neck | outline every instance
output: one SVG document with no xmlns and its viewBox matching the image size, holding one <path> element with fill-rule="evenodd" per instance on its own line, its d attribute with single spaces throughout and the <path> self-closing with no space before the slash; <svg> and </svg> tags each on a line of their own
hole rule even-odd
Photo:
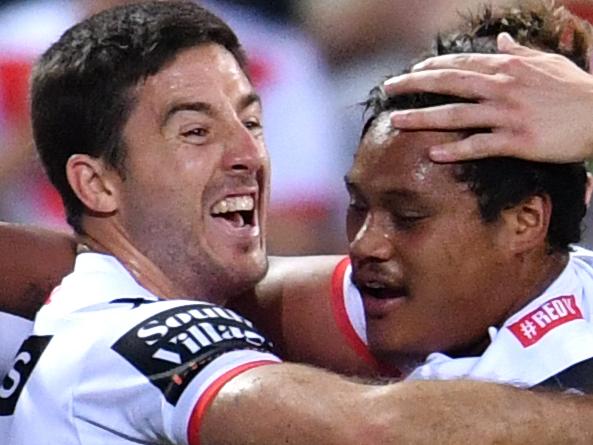
<svg viewBox="0 0 593 445">
<path fill-rule="evenodd" d="M 519 260 L 522 267 L 519 268 L 518 283 L 524 283 L 516 288 L 522 290 L 506 315 L 505 319 L 515 313 L 544 292 L 562 272 L 568 263 L 569 257 L 569 253 L 542 253 L 533 258 L 528 258 L 529 254 Z"/>
<path fill-rule="evenodd" d="M 94 217 L 87 217 L 84 224 L 84 233 L 79 235 L 79 242 L 92 251 L 108 254 L 117 258 L 140 285 L 156 296 L 167 299 L 182 296 L 183 292 L 151 261 L 130 242 L 123 228 Z"/>
<path fill-rule="evenodd" d="M 517 257 L 511 268 L 507 272 L 507 279 L 500 283 L 502 287 L 495 290 L 493 294 L 508 295 L 511 303 L 505 311 L 500 314 L 498 319 L 490 324 L 499 329 L 507 319 L 533 300 L 542 294 L 562 272 L 568 262 L 569 257 L 568 253 L 556 253 L 548 254 L 544 249 L 540 251 L 527 253 Z M 446 351 L 449 356 L 456 357 L 478 356 L 490 345 L 490 338 L 486 328 L 481 337 L 457 349 Z M 514 284 L 511 287 L 507 286 L 509 282 Z M 509 291 L 514 294 L 509 296 Z"/>
</svg>

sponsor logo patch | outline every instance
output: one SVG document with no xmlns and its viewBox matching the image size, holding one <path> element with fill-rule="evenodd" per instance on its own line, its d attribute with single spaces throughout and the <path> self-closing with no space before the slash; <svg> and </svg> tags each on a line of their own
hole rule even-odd
<svg viewBox="0 0 593 445">
<path fill-rule="evenodd" d="M 572 295 L 556 297 L 548 301 L 516 322 L 508 326 L 508 328 L 520 342 L 525 347 L 531 346 L 537 342 L 547 333 L 559 326 L 571 321 L 583 318 L 582 312 L 576 303 L 576 298 Z"/>
<path fill-rule="evenodd" d="M 273 347 L 254 327 L 252 323 L 230 310 L 205 303 L 196 303 L 163 311 L 147 319 L 130 330 L 111 347 L 146 377 L 161 391 L 167 401 L 173 405 L 177 403 L 183 391 L 192 379 L 214 359 L 227 352 L 246 349 L 267 352 Z"/>
<path fill-rule="evenodd" d="M 12 368 L 5 377 L 0 388 L 0 416 L 5 416 L 12 415 L 19 397 L 35 366 L 52 337 L 50 336 L 31 336 L 24 341 L 15 358 Z"/>
</svg>

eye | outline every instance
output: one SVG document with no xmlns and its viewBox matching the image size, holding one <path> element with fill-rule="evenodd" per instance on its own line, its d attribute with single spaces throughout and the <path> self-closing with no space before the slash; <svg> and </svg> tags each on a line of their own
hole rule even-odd
<svg viewBox="0 0 593 445">
<path fill-rule="evenodd" d="M 192 144 L 199 145 L 205 144 L 208 140 L 210 134 L 210 130 L 202 125 L 198 127 L 190 127 L 189 129 L 181 131 L 181 136 L 185 142 Z"/>
<path fill-rule="evenodd" d="M 199 137 L 203 138 L 207 136 L 209 132 L 206 128 L 200 127 L 196 127 L 198 128 L 193 128 L 189 130 L 182 132 L 182 136 L 186 137 L 190 137 L 194 136 L 195 137 Z"/>
<path fill-rule="evenodd" d="M 410 230 L 415 228 L 423 221 L 428 217 L 426 215 L 414 214 L 394 214 L 393 219 L 395 227 L 402 230 Z"/>
<path fill-rule="evenodd" d="M 259 136 L 263 131 L 263 126 L 260 120 L 253 118 L 254 119 L 249 119 L 244 121 L 243 123 L 245 127 L 257 136 Z"/>
</svg>

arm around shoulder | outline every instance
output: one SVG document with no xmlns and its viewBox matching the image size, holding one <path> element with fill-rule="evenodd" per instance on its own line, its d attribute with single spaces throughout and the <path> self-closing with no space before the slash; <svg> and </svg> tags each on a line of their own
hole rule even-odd
<svg viewBox="0 0 593 445">
<path fill-rule="evenodd" d="M 72 235 L 34 227 L 4 223 L 0 223 L 0 275 L 2 282 L 0 289 L 0 310 L 32 319 L 52 289 L 61 281 L 62 277 L 72 270 L 75 254 L 75 243 Z"/>
<path fill-rule="evenodd" d="M 264 366 L 245 372 L 227 383 L 216 397 L 206 413 L 201 430 L 201 445 L 235 445 L 250 444 L 283 445 L 303 445 L 324 444 L 328 445 L 381 444 L 397 443 L 389 440 L 380 424 L 383 420 L 372 415 L 373 387 L 354 383 L 335 374 L 302 365 L 280 364 L 272 366 Z M 394 418 L 396 412 L 395 408 L 392 413 Z"/>
<path fill-rule="evenodd" d="M 501 385 L 471 381 L 407 382 L 385 385 L 365 385 L 353 382 L 330 373 L 299 365 L 282 364 L 257 368 L 240 375 L 224 386 L 206 413 L 201 432 L 202 445 L 235 445 L 264 443 L 268 445 L 359 444 L 447 444 L 472 443 L 491 444 L 498 443 L 527 445 L 532 444 L 589 444 L 593 438 L 593 398 L 527 391 Z"/>
</svg>

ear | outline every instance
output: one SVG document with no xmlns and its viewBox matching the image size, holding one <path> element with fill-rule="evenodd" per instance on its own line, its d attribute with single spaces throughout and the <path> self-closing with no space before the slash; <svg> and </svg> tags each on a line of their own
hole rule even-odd
<svg viewBox="0 0 593 445">
<path fill-rule="evenodd" d="M 84 205 L 92 212 L 103 214 L 112 213 L 118 209 L 118 189 L 117 184 L 122 181 L 119 175 L 112 167 L 106 166 L 103 160 L 83 154 L 74 154 L 68 160 L 66 166 L 66 172 L 68 181 L 74 192 Z"/>
<path fill-rule="evenodd" d="M 503 210 L 501 214 L 505 227 L 505 232 L 508 238 L 504 240 L 507 247 L 513 254 L 523 253 L 538 247 L 545 246 L 548 232 L 552 209 L 552 204 L 549 195 L 534 195 L 527 198 L 515 206 L 511 208 Z"/>
<path fill-rule="evenodd" d="M 589 207 L 591 199 L 593 192 L 593 175 L 589 172 L 587 172 L 586 175 L 587 180 L 586 183 L 585 200 L 585 204 L 588 208 Z"/>
</svg>

